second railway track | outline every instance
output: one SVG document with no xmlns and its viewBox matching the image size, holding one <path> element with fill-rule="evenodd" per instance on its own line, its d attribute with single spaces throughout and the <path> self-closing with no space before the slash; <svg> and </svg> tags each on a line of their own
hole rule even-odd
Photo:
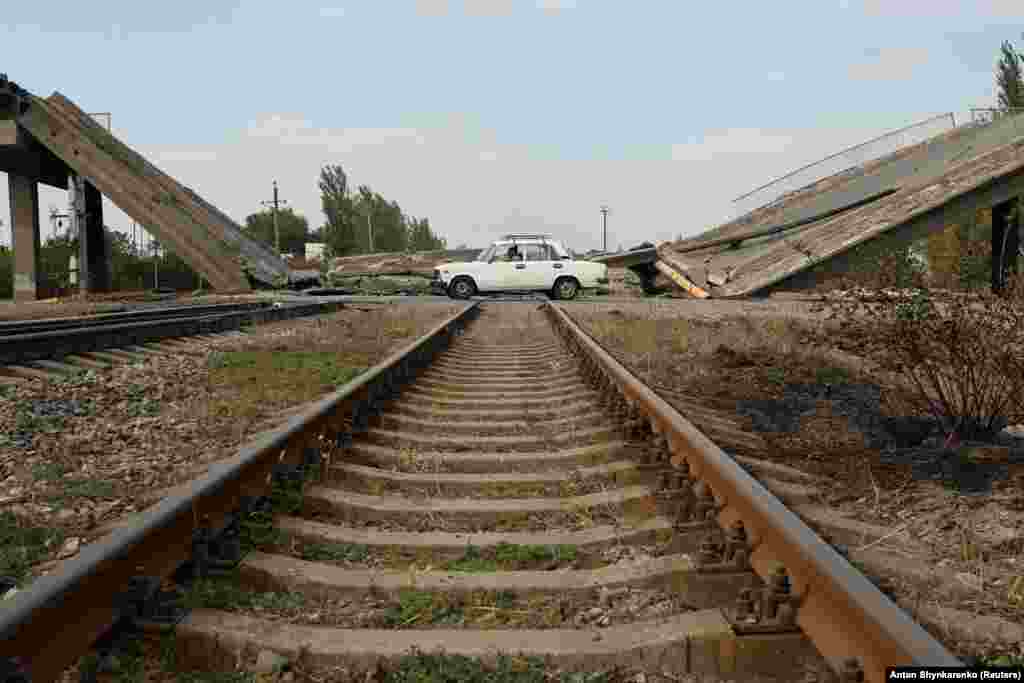
<svg viewBox="0 0 1024 683">
<path fill-rule="evenodd" d="M 6 378 L 29 378 L 72 373 L 144 357 L 148 354 L 173 351 L 180 340 L 211 335 L 235 334 L 247 325 L 285 320 L 335 311 L 343 304 L 320 302 L 277 305 L 270 302 L 248 302 L 244 303 L 152 307 L 128 312 L 76 317 L 0 323 L 0 383 Z"/>
<path fill-rule="evenodd" d="M 241 452 L 235 460 L 148 513 L 141 522 L 93 545 L 53 577 L 43 577 L 0 611 L 0 661 L 11 680 L 51 681 L 113 625 L 173 630 L 181 663 L 226 671 L 270 651 L 344 681 L 418 650 L 492 659 L 500 652 L 540 657 L 552 671 L 600 671 L 620 667 L 654 683 L 696 674 L 709 681 L 884 680 L 885 665 L 958 665 L 954 658 L 716 446 L 593 342 L 558 306 L 472 304 L 415 343 Z M 157 585 L 172 574 L 191 596 L 184 614 Z"/>
</svg>

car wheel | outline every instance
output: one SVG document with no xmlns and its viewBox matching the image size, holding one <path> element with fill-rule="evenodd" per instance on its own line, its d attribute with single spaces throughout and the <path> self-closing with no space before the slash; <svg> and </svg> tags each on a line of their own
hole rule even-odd
<svg viewBox="0 0 1024 683">
<path fill-rule="evenodd" d="M 575 298 L 579 289 L 577 281 L 573 278 L 568 277 L 564 277 L 555 282 L 554 289 L 554 299 L 567 300 L 571 300 Z"/>
<path fill-rule="evenodd" d="M 458 277 L 449 286 L 449 297 L 456 299 L 468 299 L 476 293 L 476 289 L 475 285 L 471 279 L 467 277 Z"/>
</svg>

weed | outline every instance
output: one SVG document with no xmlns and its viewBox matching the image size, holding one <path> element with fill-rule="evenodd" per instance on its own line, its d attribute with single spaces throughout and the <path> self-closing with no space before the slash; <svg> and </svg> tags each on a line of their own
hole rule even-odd
<svg viewBox="0 0 1024 683">
<path fill-rule="evenodd" d="M 248 377 L 253 370 L 258 373 L 269 372 L 314 376 L 324 385 L 338 386 L 346 383 L 362 372 L 362 368 L 355 368 L 339 365 L 337 356 L 333 354 L 313 351 L 236 351 L 232 352 L 216 352 L 211 355 L 208 362 L 211 369 L 234 370 L 241 376 Z"/>
<path fill-rule="evenodd" d="M 160 411 L 161 407 L 161 403 L 153 398 L 145 397 L 140 399 L 129 401 L 127 408 L 128 416 L 133 418 L 138 417 L 147 417 L 157 415 Z"/>
<path fill-rule="evenodd" d="M 39 463 L 32 466 L 31 474 L 34 481 L 44 481 L 51 482 L 59 480 L 65 474 L 67 470 L 66 466 L 61 463 Z"/>
<path fill-rule="evenodd" d="M 815 374 L 816 380 L 818 384 L 836 385 L 849 383 L 850 379 L 850 375 L 845 369 L 837 367 L 825 367 L 816 369 Z"/>
<path fill-rule="evenodd" d="M 0 575 L 9 576 L 20 584 L 28 577 L 30 568 L 47 557 L 52 549 L 60 546 L 64 539 L 63 533 L 58 529 L 24 526 L 13 513 L 0 512 Z"/>
<path fill-rule="evenodd" d="M 398 604 L 388 608 L 384 615 L 384 623 L 393 628 L 409 627 L 416 623 L 451 624 L 457 624 L 465 620 L 460 605 L 449 602 L 446 596 L 423 591 L 407 590 L 400 594 Z"/>
<path fill-rule="evenodd" d="M 114 486 L 112 482 L 104 480 L 92 479 L 68 479 L 63 481 L 64 494 L 71 497 L 92 498 L 102 498 L 111 497 L 114 492 Z"/>
<path fill-rule="evenodd" d="M 258 680 L 256 674 L 245 672 L 178 672 L 177 677 L 178 683 L 254 683 Z"/>
<path fill-rule="evenodd" d="M 1024 667 L 1024 655 L 1016 654 L 1007 654 L 1003 655 L 990 656 L 981 658 L 982 665 L 987 667 L 1010 668 L 1017 668 Z"/>
<path fill-rule="evenodd" d="M 137 639 L 131 638 L 122 642 L 117 650 L 106 659 L 104 669 L 116 675 L 115 680 L 119 683 L 139 683 L 144 680 L 144 663 L 141 642 Z"/>
<path fill-rule="evenodd" d="M 63 416 L 59 415 L 47 415 L 43 416 L 25 411 L 20 411 L 16 414 L 15 421 L 15 431 L 26 433 L 58 433 L 64 426 L 65 420 Z"/>
<path fill-rule="evenodd" d="M 540 658 L 499 654 L 493 666 L 484 664 L 480 659 L 441 653 L 427 654 L 415 650 L 401 659 L 393 670 L 387 672 L 384 683 L 546 683 L 553 680 L 559 683 L 609 683 L 614 679 L 606 672 L 586 673 L 563 673 L 554 679 L 550 676 L 548 665 Z"/>
<path fill-rule="evenodd" d="M 200 579 L 190 585 L 184 596 L 183 603 L 189 609 L 207 608 L 212 609 L 257 609 L 287 611 L 301 609 L 305 604 L 305 596 L 300 593 L 270 592 L 257 592 L 245 590 L 238 585 L 238 577 L 219 577 L 217 578 Z"/>
<path fill-rule="evenodd" d="M 785 369 L 780 367 L 768 367 L 765 371 L 765 379 L 770 383 L 780 387 L 784 385 L 785 381 Z"/>
<path fill-rule="evenodd" d="M 498 564 L 496 560 L 486 558 L 482 556 L 478 547 L 470 545 L 466 549 L 462 557 L 445 564 L 444 569 L 448 571 L 465 572 L 493 572 L 498 571 Z"/>
<path fill-rule="evenodd" d="M 303 544 L 299 553 L 302 559 L 309 561 L 342 561 L 359 562 L 365 559 L 369 553 L 368 546 L 361 544 L 331 543 L 308 543 Z"/>
</svg>

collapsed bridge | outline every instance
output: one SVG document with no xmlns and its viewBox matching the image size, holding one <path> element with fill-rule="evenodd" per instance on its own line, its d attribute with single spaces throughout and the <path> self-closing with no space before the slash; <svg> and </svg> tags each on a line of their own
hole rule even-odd
<svg viewBox="0 0 1024 683">
<path fill-rule="evenodd" d="M 245 234 L 237 223 L 124 144 L 69 99 L 57 92 L 46 98 L 35 96 L 0 74 L 0 172 L 8 173 L 14 255 L 14 294 L 16 301 L 37 299 L 39 284 L 39 183 L 70 191 L 71 219 L 79 237 L 80 288 L 84 291 L 109 291 L 111 284 L 110 259 L 102 212 L 104 195 L 207 280 L 213 288 L 222 291 L 249 291 L 254 284 L 278 285 L 287 283 L 291 275 L 287 264 L 272 250 Z"/>
<path fill-rule="evenodd" d="M 990 123 L 961 125 L 917 143 L 835 173 L 786 194 L 727 223 L 689 238 L 593 259 L 614 267 L 631 269 L 639 275 L 647 291 L 674 289 L 697 298 L 731 298 L 762 295 L 778 290 L 809 289 L 832 277 L 852 271 L 867 253 L 889 253 L 917 242 L 927 242 L 929 268 L 941 271 L 955 269 L 960 257 L 957 228 L 990 223 L 987 236 L 993 252 L 992 289 L 1000 289 L 1007 272 L 1016 272 L 1022 242 L 1015 204 L 1024 194 L 1024 115 L 998 117 Z"/>
</svg>

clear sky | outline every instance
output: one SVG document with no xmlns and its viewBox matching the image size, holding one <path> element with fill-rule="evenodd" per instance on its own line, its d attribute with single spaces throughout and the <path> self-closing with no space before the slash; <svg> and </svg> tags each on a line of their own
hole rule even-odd
<svg viewBox="0 0 1024 683">
<path fill-rule="evenodd" d="M 959 124 L 971 107 L 994 106 L 994 67 L 1003 39 L 1024 48 L 1024 5 L 1018 0 L 784 0 L 780 2 L 571 0 L 419 0 L 247 2 L 180 0 L 165 3 L 96 0 L 85 3 L 8 3 L 0 14 L 0 70 L 38 96 L 60 91 L 88 112 L 111 112 L 114 134 L 240 222 L 270 197 L 272 180 L 278 180 L 282 196 L 316 228 L 323 222 L 316 182 L 321 164 L 342 164 L 355 184 L 367 184 L 414 216 L 425 216 L 450 245 L 480 246 L 503 231 L 542 230 L 558 234 L 579 251 L 601 247 L 601 204 L 609 205 L 609 248 L 697 233 L 735 216 L 733 198 L 781 174 L 870 137 L 943 112 L 955 112 Z M 0 239 L 9 243 L 7 186 L 0 184 Z M 41 212 L 66 205 L 65 191 L 43 190 Z M 131 219 L 107 205 L 106 224 L 127 231 Z"/>
</svg>

